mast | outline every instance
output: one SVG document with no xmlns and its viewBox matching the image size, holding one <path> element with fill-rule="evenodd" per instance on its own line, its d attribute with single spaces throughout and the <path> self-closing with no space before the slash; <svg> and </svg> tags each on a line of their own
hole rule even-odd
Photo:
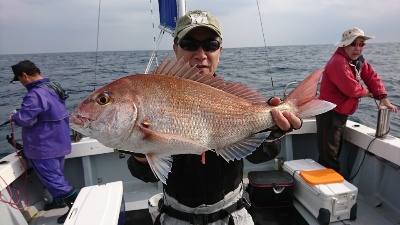
<svg viewBox="0 0 400 225">
<path fill-rule="evenodd" d="M 186 14 L 186 0 L 176 0 L 177 4 L 178 12 L 178 17 L 177 19 L 182 16 Z"/>
<path fill-rule="evenodd" d="M 154 35 L 155 44 L 154 49 L 150 58 L 147 66 L 145 71 L 146 75 L 149 71 L 155 57 L 157 66 L 158 66 L 157 57 L 157 51 L 163 35 L 166 32 L 172 35 L 175 30 L 177 20 L 181 16 L 186 14 L 186 0 L 158 0 L 159 12 L 160 23 L 158 27 L 160 31 L 157 41 Z"/>
</svg>

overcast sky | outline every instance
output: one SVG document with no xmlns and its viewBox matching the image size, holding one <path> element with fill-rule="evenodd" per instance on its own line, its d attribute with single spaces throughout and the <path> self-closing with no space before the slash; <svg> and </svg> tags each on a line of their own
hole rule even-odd
<svg viewBox="0 0 400 225">
<path fill-rule="evenodd" d="M 258 0 L 261 13 L 261 19 L 267 46 L 325 44 L 333 44 L 340 40 L 342 32 L 354 26 L 363 29 L 366 34 L 377 36 L 370 42 L 400 42 L 400 0 Z M 0 0 L 0 54 L 68 52 L 96 51 L 99 4 L 99 0 Z M 99 28 L 99 36 L 98 51 L 109 51 L 152 50 L 154 46 L 154 36 L 158 37 L 158 0 L 102 0 Z M 198 9 L 208 10 L 219 19 L 224 38 L 223 47 L 227 48 L 238 47 L 253 47 L 264 46 L 264 40 L 256 0 L 187 0 L 187 10 Z M 165 34 L 159 49 L 171 49 L 172 38 L 169 34 Z"/>
</svg>

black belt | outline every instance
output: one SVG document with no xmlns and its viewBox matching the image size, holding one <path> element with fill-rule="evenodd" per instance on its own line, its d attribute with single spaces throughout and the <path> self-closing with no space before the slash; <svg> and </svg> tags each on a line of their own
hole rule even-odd
<svg viewBox="0 0 400 225">
<path fill-rule="evenodd" d="M 187 222 L 190 222 L 190 224 L 198 225 L 202 225 L 214 222 L 224 218 L 228 216 L 232 213 L 244 207 L 245 203 L 243 199 L 241 199 L 237 201 L 237 202 L 230 206 L 213 213 L 207 214 L 195 214 L 183 212 L 175 209 L 167 205 L 162 204 L 161 207 L 160 213 L 165 213 L 170 216 Z"/>
</svg>

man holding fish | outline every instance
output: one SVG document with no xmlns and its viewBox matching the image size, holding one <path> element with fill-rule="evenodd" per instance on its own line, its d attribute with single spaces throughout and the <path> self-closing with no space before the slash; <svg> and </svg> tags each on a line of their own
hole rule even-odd
<svg viewBox="0 0 400 225">
<path fill-rule="evenodd" d="M 201 164 L 201 156 L 188 154 L 175 156 L 172 166 L 172 171 L 165 186 L 164 214 L 160 215 L 159 222 L 163 224 L 182 224 L 195 223 L 192 214 L 201 212 L 205 217 L 198 219 L 209 224 L 217 224 L 217 219 L 222 224 L 253 224 L 251 217 L 240 202 L 242 197 L 243 160 L 236 160 L 228 163 L 214 152 L 208 150 L 205 154 L 205 164 Z M 222 34 L 217 20 L 209 12 L 199 11 L 192 11 L 178 20 L 176 29 L 173 48 L 177 58 L 183 58 L 191 67 L 195 66 L 199 69 L 201 74 L 209 74 L 214 75 L 217 68 L 222 50 Z M 301 121 L 291 113 L 274 110 L 271 112 L 279 125 L 285 130 L 291 130 L 290 120 L 295 128 L 300 128 Z M 256 155 L 271 159 L 277 156 L 280 150 L 280 140 L 271 143 L 265 142 L 265 147 L 261 146 L 253 155 L 253 161 L 257 160 Z M 140 174 L 135 169 L 144 166 L 134 164 L 147 162 L 145 157 L 137 156 L 129 160 L 131 172 L 139 178 L 148 175 L 155 178 L 149 166 L 147 172 Z M 281 103 L 278 97 L 270 100 L 275 104 Z M 227 209 L 219 219 L 220 210 Z M 198 23 L 192 23 L 192 20 L 204 20 Z M 276 154 L 268 155 L 269 150 Z"/>
<path fill-rule="evenodd" d="M 174 37 L 173 49 L 176 55 L 170 61 L 164 60 L 153 74 L 136 74 L 119 79 L 95 91 L 79 104 L 70 117 L 72 122 L 71 127 L 79 132 L 96 139 L 105 146 L 132 152 L 133 156 L 128 161 L 128 167 L 132 175 L 146 182 L 155 182 L 159 180 L 164 183 L 164 194 L 161 211 L 155 224 L 255 224 L 244 206 L 243 195 L 243 157 L 256 164 L 275 158 L 280 153 L 280 143 L 277 139 L 293 129 L 300 129 L 304 118 L 325 112 L 333 108 L 334 104 L 314 98 L 317 90 L 317 84 L 322 71 L 314 72 L 289 94 L 282 103 L 278 97 L 268 100 L 255 90 L 236 83 L 228 83 L 215 74 L 222 51 L 222 34 L 217 19 L 206 11 L 194 10 L 178 19 Z M 273 128 L 281 128 L 268 132 Z"/>
</svg>

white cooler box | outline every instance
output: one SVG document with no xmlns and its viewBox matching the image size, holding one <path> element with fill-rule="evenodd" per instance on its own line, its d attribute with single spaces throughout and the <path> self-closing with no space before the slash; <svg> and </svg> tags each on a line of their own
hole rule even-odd
<svg viewBox="0 0 400 225">
<path fill-rule="evenodd" d="M 125 211 L 125 206 L 123 196 L 123 184 L 121 180 L 116 182 L 113 182 L 102 185 L 97 185 L 85 187 L 80 190 L 79 194 L 70 211 L 64 225 L 86 225 L 90 224 L 101 225 L 121 225 L 124 223 Z"/>
<path fill-rule="evenodd" d="M 358 190 L 354 185 L 343 179 L 343 182 L 320 184 L 310 184 L 303 179 L 304 174 L 322 171 L 326 171 L 323 166 L 311 159 L 302 159 L 283 162 L 283 169 L 293 175 L 296 182 L 294 189 L 294 197 L 306 208 L 310 211 L 313 216 L 315 216 L 321 225 L 325 225 L 331 222 L 347 219 L 353 220 L 356 219 L 357 209 L 357 205 L 356 201 Z M 316 177 L 316 181 L 320 178 L 323 180 L 324 176 Z M 342 178 L 340 175 L 332 170 L 334 174 Z M 308 171 L 303 173 L 300 177 L 300 171 Z"/>
</svg>

